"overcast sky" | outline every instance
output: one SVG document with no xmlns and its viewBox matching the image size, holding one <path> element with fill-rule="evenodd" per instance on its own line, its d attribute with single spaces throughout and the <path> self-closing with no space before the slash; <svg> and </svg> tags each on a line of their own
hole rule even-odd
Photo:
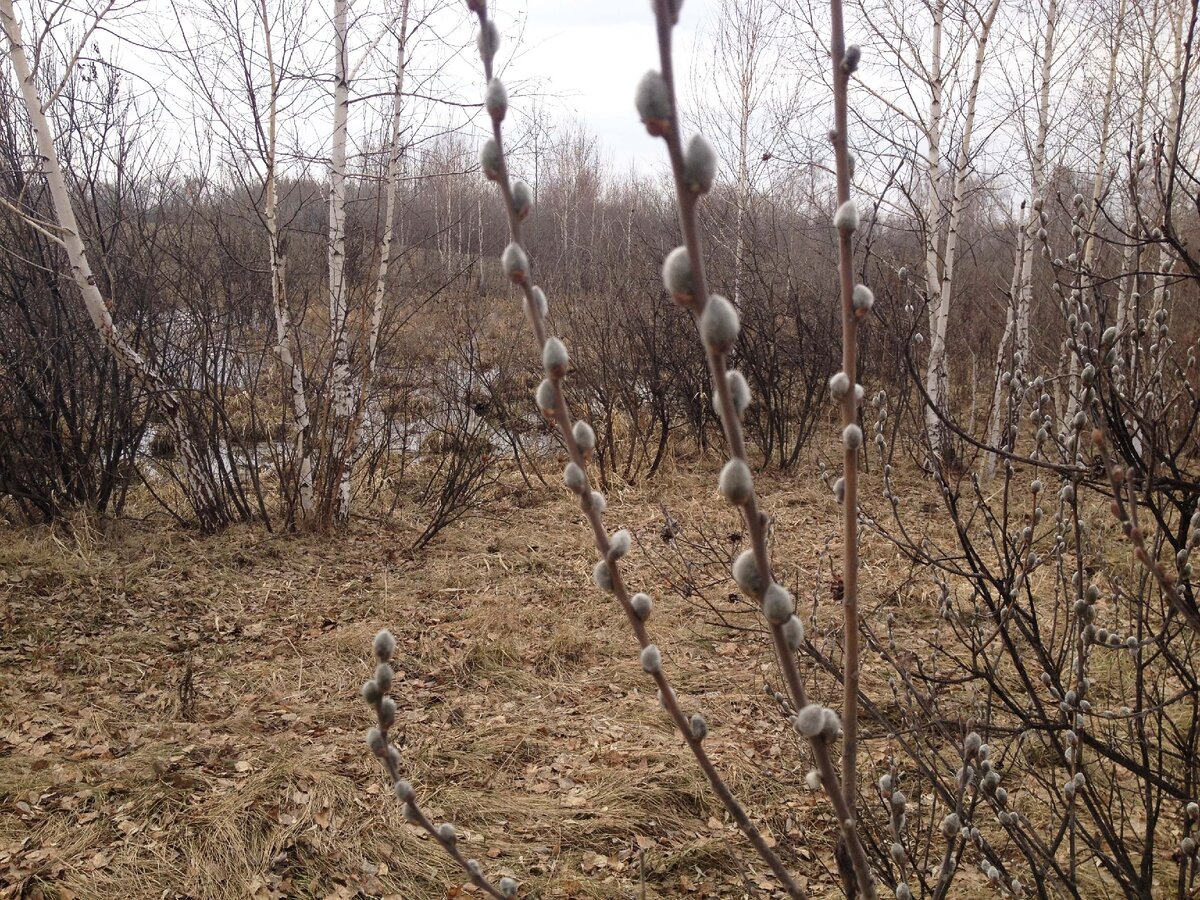
<svg viewBox="0 0 1200 900">
<path fill-rule="evenodd" d="M 657 68 L 658 59 L 653 18 L 648 0 L 498 0 L 504 11 L 521 17 L 525 28 L 521 47 L 511 69 L 516 77 L 545 73 L 547 91 L 554 95 L 547 105 L 560 115 L 585 119 L 590 130 L 598 135 L 618 169 L 633 163 L 644 169 L 654 168 L 663 158 L 662 143 L 648 137 L 634 110 L 633 97 L 637 82 L 649 68 Z M 675 40 L 677 72 L 686 79 L 690 75 L 697 36 L 706 26 L 717 0 L 687 0 Z"/>
</svg>

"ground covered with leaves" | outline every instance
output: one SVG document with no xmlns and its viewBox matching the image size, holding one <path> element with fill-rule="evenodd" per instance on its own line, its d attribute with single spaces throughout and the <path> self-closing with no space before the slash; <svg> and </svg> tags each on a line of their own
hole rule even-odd
<svg viewBox="0 0 1200 900">
<path fill-rule="evenodd" d="M 479 896 L 425 834 L 407 824 L 362 736 L 372 719 L 356 692 L 371 670 L 370 639 L 384 625 L 397 635 L 395 695 L 404 766 L 431 817 L 456 823 L 467 855 L 479 858 L 489 875 L 516 877 L 525 897 L 784 896 L 709 790 L 639 667 L 634 640 L 614 602 L 589 583 L 593 553 L 577 510 L 559 489 L 508 484 L 481 515 L 450 528 L 416 557 L 406 553 L 408 526 L 360 521 L 340 536 L 274 535 L 246 526 L 209 539 L 161 523 L 113 524 L 104 531 L 8 531 L 0 544 L 0 897 L 438 897 Z M 628 581 L 657 597 L 651 629 L 688 710 L 703 710 L 710 724 L 709 752 L 755 819 L 815 896 L 836 894 L 827 803 L 803 785 L 810 761 L 763 685 L 780 683 L 766 640 L 746 606 L 691 550 L 667 542 L 671 532 L 735 545 L 737 518 L 715 498 L 715 469 L 698 474 L 667 474 L 649 485 L 611 493 L 609 520 L 636 533 Z M 838 531 L 837 508 L 825 488 L 790 477 L 766 484 L 777 566 L 807 612 L 827 594 Z M 879 548 L 864 564 L 871 608 L 883 603 L 899 562 Z M 805 664 L 818 696 L 836 696 Z"/>
</svg>

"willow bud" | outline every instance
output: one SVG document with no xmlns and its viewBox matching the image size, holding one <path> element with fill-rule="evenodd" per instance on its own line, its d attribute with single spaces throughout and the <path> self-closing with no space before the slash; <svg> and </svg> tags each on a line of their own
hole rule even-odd
<svg viewBox="0 0 1200 900">
<path fill-rule="evenodd" d="M 661 672 L 662 662 L 661 653 L 656 645 L 651 644 L 645 647 L 641 652 L 640 659 L 643 670 L 650 674 L 657 674 Z"/>
<path fill-rule="evenodd" d="M 368 746 L 375 755 L 382 757 L 386 753 L 387 747 L 386 742 L 379 728 L 372 727 L 368 730 L 366 738 Z"/>
<path fill-rule="evenodd" d="M 956 813 L 951 813 L 943 819 L 942 826 L 942 831 L 945 837 L 953 839 L 958 835 L 961 829 L 961 825 L 959 817 Z"/>
<path fill-rule="evenodd" d="M 505 86 L 499 78 L 493 78 L 489 81 L 485 94 L 485 105 L 493 121 L 500 122 L 505 118 L 508 106 L 508 98 Z"/>
<path fill-rule="evenodd" d="M 394 700 L 390 697 L 385 696 L 380 700 L 378 710 L 379 719 L 383 726 L 390 728 L 395 723 L 397 707 Z"/>
<path fill-rule="evenodd" d="M 769 622 L 776 625 L 782 625 L 793 618 L 793 598 L 787 590 L 777 583 L 773 583 L 767 588 L 762 601 L 762 612 Z"/>
<path fill-rule="evenodd" d="M 736 557 L 732 567 L 732 575 L 739 588 L 748 595 L 754 597 L 761 596 L 766 586 L 763 582 L 759 569 L 752 550 L 745 550 Z"/>
<path fill-rule="evenodd" d="M 536 403 L 545 416 L 550 417 L 554 415 L 557 402 L 557 389 L 553 381 L 547 378 L 540 383 L 535 393 Z"/>
<path fill-rule="evenodd" d="M 703 341 L 710 352 L 719 354 L 728 352 L 736 342 L 740 325 L 737 312 L 731 303 L 722 296 L 715 294 L 709 297 L 699 321 L 699 327 Z"/>
<path fill-rule="evenodd" d="M 818 704 L 808 704 L 799 711 L 792 721 L 796 731 L 806 738 L 813 739 L 820 735 L 824 725 L 824 708 Z"/>
<path fill-rule="evenodd" d="M 529 260 L 523 248 L 515 242 L 511 242 L 507 246 L 502 256 L 502 264 L 507 275 L 514 283 L 521 284 L 526 283 L 529 277 Z"/>
<path fill-rule="evenodd" d="M 738 370 L 729 370 L 726 374 L 726 382 L 735 413 L 740 419 L 751 402 L 751 394 L 749 386 L 744 376 Z M 723 415 L 723 408 L 718 396 L 714 394 L 713 401 L 713 409 L 719 417 Z"/>
<path fill-rule="evenodd" d="M 374 680 L 363 682 L 360 692 L 364 702 L 373 707 L 379 703 L 381 698 L 381 692 Z"/>
<path fill-rule="evenodd" d="M 823 719 L 821 731 L 821 738 L 827 742 L 832 742 L 842 734 L 841 721 L 835 710 L 828 708 L 824 708 L 822 715 Z"/>
<path fill-rule="evenodd" d="M 396 642 L 391 632 L 385 629 L 377 633 L 373 640 L 373 651 L 376 657 L 379 662 L 386 662 L 390 660 L 395 650 Z"/>
<path fill-rule="evenodd" d="M 587 478 L 583 469 L 573 461 L 567 463 L 564 469 L 564 483 L 573 493 L 582 494 L 587 488 Z"/>
<path fill-rule="evenodd" d="M 841 64 L 843 72 L 850 74 L 856 71 L 859 65 L 861 58 L 861 48 L 857 45 L 849 45 L 846 49 Z"/>
<path fill-rule="evenodd" d="M 613 593 L 614 587 L 611 568 L 606 560 L 600 560 L 595 566 L 593 572 L 593 579 L 598 588 L 607 593 Z"/>
<path fill-rule="evenodd" d="M 477 47 L 482 60 L 486 66 L 490 66 L 500 45 L 500 34 L 495 24 L 490 20 L 486 20 L 481 23 L 480 30 L 477 36 Z"/>
<path fill-rule="evenodd" d="M 803 645 L 805 637 L 805 630 L 802 622 L 796 615 L 791 615 L 784 624 L 782 629 L 784 638 L 787 644 L 791 649 L 796 650 Z"/>
<path fill-rule="evenodd" d="M 670 252 L 664 260 L 662 267 L 662 277 L 665 288 L 675 301 L 683 305 L 690 304 L 694 299 L 694 292 L 691 265 L 686 247 L 680 245 Z"/>
<path fill-rule="evenodd" d="M 627 555 L 631 546 L 631 537 L 630 532 L 626 529 L 620 529 L 612 534 L 609 539 L 609 549 L 607 557 L 609 561 L 615 561 L 620 559 Z"/>
<path fill-rule="evenodd" d="M 392 668 L 389 664 L 381 662 L 377 666 L 374 678 L 374 682 L 381 694 L 385 693 L 390 690 L 393 682 L 394 672 Z"/>
<path fill-rule="evenodd" d="M 852 451 L 856 451 L 862 446 L 863 438 L 863 434 L 861 429 L 856 423 L 852 423 L 843 429 L 843 441 L 845 448 Z"/>
<path fill-rule="evenodd" d="M 712 145 L 703 135 L 697 134 L 691 138 L 684 153 L 683 168 L 683 180 L 689 190 L 697 194 L 707 193 L 712 188 L 715 178 L 717 166 L 716 152 Z"/>
<path fill-rule="evenodd" d="M 488 139 L 482 146 L 480 152 L 480 165 L 485 176 L 490 180 L 495 181 L 500 178 L 503 167 L 503 159 L 498 143 L 493 139 Z"/>
<path fill-rule="evenodd" d="M 659 72 L 651 70 L 646 73 L 638 84 L 635 96 L 635 102 L 638 112 L 650 135 L 657 137 L 664 136 L 669 132 L 672 109 L 669 91 L 665 80 Z"/>
<path fill-rule="evenodd" d="M 595 448 L 596 439 L 594 431 L 588 423 L 582 420 L 577 420 L 573 428 L 573 435 L 576 444 L 581 453 L 586 454 L 591 452 Z"/>
<path fill-rule="evenodd" d="M 514 211 L 519 221 L 524 221 L 532 210 L 533 202 L 533 191 L 529 184 L 523 179 L 517 179 L 512 186 L 512 199 Z"/>
<path fill-rule="evenodd" d="M 848 201 L 839 207 L 834 216 L 833 223 L 838 230 L 849 233 L 857 229 L 859 221 L 859 216 L 857 207 L 853 201 Z"/>
<path fill-rule="evenodd" d="M 730 459 L 723 468 L 719 480 L 719 491 L 730 503 L 740 506 L 748 502 L 753 496 L 753 478 L 747 464 L 739 459 Z"/>
<path fill-rule="evenodd" d="M 852 307 L 860 319 L 872 310 L 875 300 L 874 295 L 870 288 L 862 284 L 858 284 L 853 288 L 852 295 Z"/>
<path fill-rule="evenodd" d="M 569 357 L 566 347 L 560 339 L 552 336 L 548 338 L 543 346 L 542 358 L 544 370 L 547 376 L 553 379 L 560 379 L 566 374 L 569 363 Z"/>
<path fill-rule="evenodd" d="M 651 597 L 644 593 L 637 593 L 631 598 L 630 603 L 632 609 L 640 621 L 647 621 L 653 609 L 653 602 Z"/>
</svg>

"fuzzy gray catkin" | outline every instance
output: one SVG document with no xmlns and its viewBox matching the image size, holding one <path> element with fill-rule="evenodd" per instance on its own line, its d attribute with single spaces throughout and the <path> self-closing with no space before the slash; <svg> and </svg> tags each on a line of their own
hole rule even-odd
<svg viewBox="0 0 1200 900">
<path fill-rule="evenodd" d="M 859 46 L 853 44 L 846 47 L 841 66 L 844 72 L 851 74 L 857 70 L 861 59 L 861 50 Z"/>
<path fill-rule="evenodd" d="M 787 590 L 777 583 L 772 583 L 765 591 L 762 602 L 762 612 L 769 622 L 776 625 L 782 625 L 790 620 L 793 616 L 793 598 Z"/>
<path fill-rule="evenodd" d="M 502 155 L 499 146 L 494 139 L 488 139 L 482 146 L 480 152 L 480 163 L 482 171 L 487 178 L 494 181 L 500 178 L 503 167 Z"/>
<path fill-rule="evenodd" d="M 840 716 L 832 709 L 828 708 L 824 708 L 823 713 L 823 719 L 821 731 L 821 738 L 827 742 L 831 742 L 838 738 L 842 733 Z"/>
<path fill-rule="evenodd" d="M 798 649 L 803 645 L 805 637 L 805 631 L 803 623 L 796 615 L 792 615 L 783 625 L 783 635 L 789 647 L 794 650 Z"/>
<path fill-rule="evenodd" d="M 657 674 L 661 672 L 662 662 L 661 652 L 656 645 L 650 644 L 645 647 L 642 651 L 640 657 L 641 664 L 644 671 L 650 674 Z"/>
<path fill-rule="evenodd" d="M 836 402 L 840 402 L 849 393 L 850 387 L 850 380 L 847 374 L 843 371 L 839 371 L 830 377 L 828 385 L 832 399 Z"/>
<path fill-rule="evenodd" d="M 377 633 L 373 640 L 373 651 L 378 662 L 383 663 L 389 661 L 394 653 L 396 644 L 394 637 L 389 630 L 384 629 Z"/>
<path fill-rule="evenodd" d="M 481 27 L 477 37 L 477 48 L 481 58 L 487 66 L 490 66 L 500 45 L 501 40 L 499 31 L 495 24 L 489 19 L 481 23 Z"/>
<path fill-rule="evenodd" d="M 852 307 L 855 312 L 864 315 L 872 310 L 875 300 L 874 295 L 870 288 L 863 284 L 858 284 L 854 286 L 852 293 Z"/>
<path fill-rule="evenodd" d="M 621 529 L 611 535 L 609 539 L 609 544 L 608 559 L 611 561 L 619 560 L 628 554 L 631 546 L 631 537 L 630 532 L 626 529 Z"/>
<path fill-rule="evenodd" d="M 523 284 L 529 279 L 529 260 L 523 248 L 515 242 L 510 242 L 502 254 L 502 264 L 507 275 L 514 283 Z"/>
<path fill-rule="evenodd" d="M 739 588 L 749 596 L 760 597 L 765 587 L 752 550 L 748 549 L 739 554 L 735 559 L 732 568 L 732 575 Z"/>
<path fill-rule="evenodd" d="M 650 617 L 653 606 L 652 598 L 647 594 L 638 592 L 630 600 L 630 605 L 633 611 L 639 620 L 644 622 Z"/>
<path fill-rule="evenodd" d="M 380 693 L 385 693 L 391 689 L 394 676 L 394 672 L 391 666 L 385 662 L 381 662 L 377 665 L 374 678 L 374 682 Z"/>
<path fill-rule="evenodd" d="M 753 478 L 748 465 L 741 459 L 731 459 L 726 463 L 721 472 L 719 480 L 719 491 L 731 504 L 742 506 L 749 501 L 753 495 Z"/>
<path fill-rule="evenodd" d="M 714 294 L 709 297 L 700 318 L 699 326 L 702 339 L 710 352 L 720 354 L 727 353 L 736 343 L 740 325 L 737 311 L 725 297 Z"/>
<path fill-rule="evenodd" d="M 794 718 L 793 723 L 796 730 L 803 736 L 810 739 L 816 738 L 821 732 L 824 725 L 824 708 L 818 704 L 809 704 L 801 709 Z"/>
<path fill-rule="evenodd" d="M 540 287 L 534 286 L 531 290 L 534 309 L 530 309 L 528 297 L 525 304 L 527 314 L 532 315 L 535 309 L 539 318 L 545 319 L 548 312 L 548 302 L 544 292 Z"/>
<path fill-rule="evenodd" d="M 579 465 L 572 461 L 567 463 L 564 469 L 564 482 L 569 489 L 574 492 L 581 495 L 587 488 L 587 481 L 586 474 Z"/>
<path fill-rule="evenodd" d="M 614 586 L 611 567 L 608 562 L 604 560 L 600 560 L 595 566 L 593 572 L 593 580 L 597 587 L 606 593 L 614 593 Z"/>
<path fill-rule="evenodd" d="M 672 110 L 668 88 L 664 78 L 658 71 L 651 70 L 646 73 L 638 84 L 635 96 L 635 103 L 638 113 L 651 136 L 663 136 L 669 132 Z"/>
<path fill-rule="evenodd" d="M 749 386 L 745 378 L 739 370 L 729 370 L 726 374 L 726 380 L 732 404 L 736 415 L 740 418 L 751 403 L 751 394 Z M 719 417 L 723 416 L 723 409 L 718 395 L 714 394 L 713 399 L 714 410 Z"/>
<path fill-rule="evenodd" d="M 524 221 L 532 209 L 534 196 L 532 189 L 528 183 L 522 179 L 517 179 L 512 186 L 513 209 L 519 221 Z"/>
<path fill-rule="evenodd" d="M 680 245 L 666 255 L 662 267 L 662 278 L 664 286 L 675 301 L 681 304 L 689 304 L 694 301 L 694 291 L 692 273 L 689 256 L 686 247 Z"/>
<path fill-rule="evenodd" d="M 685 184 L 690 191 L 697 194 L 707 193 L 713 186 L 717 168 L 717 156 L 714 147 L 703 135 L 697 134 L 690 139 L 684 153 L 683 176 Z"/>
<path fill-rule="evenodd" d="M 861 428 L 857 424 L 853 423 L 843 429 L 843 442 L 846 449 L 854 451 L 858 450 L 862 446 L 863 440 L 863 434 Z"/>
<path fill-rule="evenodd" d="M 390 697 L 385 696 L 380 699 L 378 706 L 378 717 L 383 725 L 390 728 L 395 723 L 396 715 L 396 705 L 394 700 Z"/>
<path fill-rule="evenodd" d="M 553 416 L 556 407 L 557 399 L 557 389 L 553 381 L 547 378 L 541 381 L 535 393 L 536 403 L 545 416 Z"/>
<path fill-rule="evenodd" d="M 560 378 L 565 375 L 569 364 L 569 355 L 563 342 L 558 337 L 548 337 L 544 345 L 542 354 L 543 364 L 546 375 L 552 378 Z"/>
<path fill-rule="evenodd" d="M 576 444 L 581 453 L 586 454 L 592 451 L 595 446 L 595 435 L 594 431 L 590 425 L 582 420 L 577 420 L 573 427 L 573 436 Z"/>
<path fill-rule="evenodd" d="M 858 226 L 859 218 L 857 207 L 853 201 L 847 201 L 840 206 L 836 212 L 833 221 L 834 226 L 841 231 L 852 232 L 856 230 Z"/>
<path fill-rule="evenodd" d="M 386 742 L 379 728 L 373 726 L 367 730 L 366 739 L 368 746 L 375 755 L 381 757 L 386 753 L 387 747 Z"/>
<path fill-rule="evenodd" d="M 487 86 L 485 94 L 485 105 L 493 121 L 500 122 L 505 118 L 508 106 L 508 98 L 505 86 L 499 78 L 492 78 Z"/>
</svg>

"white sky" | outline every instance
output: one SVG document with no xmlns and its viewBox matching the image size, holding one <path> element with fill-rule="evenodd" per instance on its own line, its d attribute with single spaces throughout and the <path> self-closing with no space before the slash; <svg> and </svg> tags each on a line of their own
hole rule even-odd
<svg viewBox="0 0 1200 900">
<path fill-rule="evenodd" d="M 545 76 L 549 110 L 556 115 L 582 119 L 601 140 L 618 170 L 633 164 L 640 169 L 654 169 L 663 159 L 662 143 L 647 136 L 634 110 L 633 97 L 637 82 L 648 69 L 659 67 L 654 23 L 649 0 L 491 0 L 498 14 L 518 16 L 524 27 L 521 46 L 508 68 L 515 78 Z M 675 38 L 675 67 L 682 79 L 690 79 L 697 36 L 709 23 L 716 0 L 686 0 Z"/>
</svg>

